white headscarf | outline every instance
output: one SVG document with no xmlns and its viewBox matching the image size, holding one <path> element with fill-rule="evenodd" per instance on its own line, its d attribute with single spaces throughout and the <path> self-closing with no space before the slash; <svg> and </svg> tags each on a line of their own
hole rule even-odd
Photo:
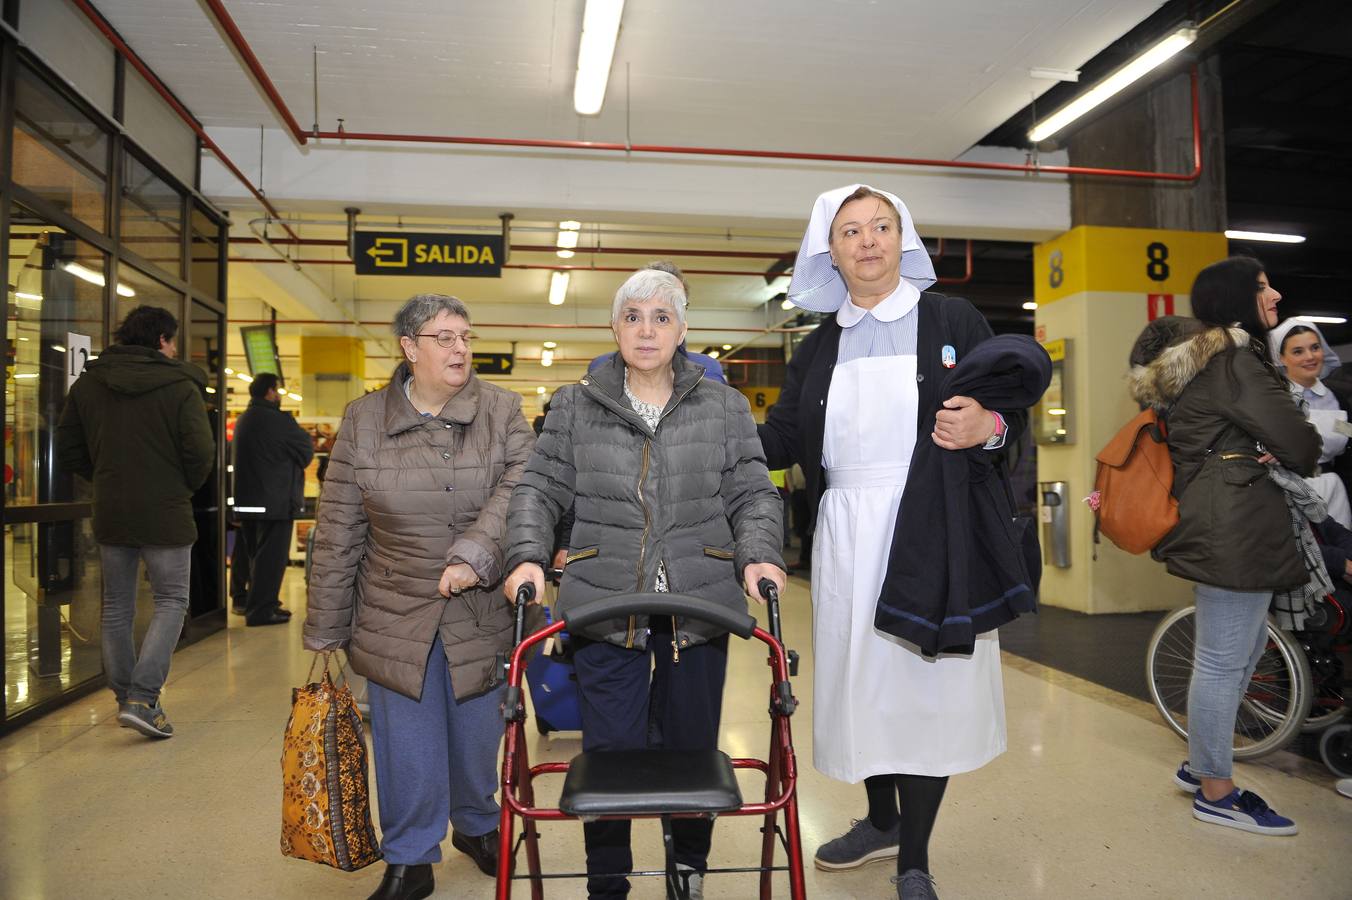
<svg viewBox="0 0 1352 900">
<path fill-rule="evenodd" d="M 834 312 L 842 306 L 848 295 L 844 280 L 831 261 L 829 249 L 831 224 L 845 199 L 856 190 L 867 185 L 852 184 L 823 193 L 817 197 L 796 260 L 788 292 L 789 302 L 802 309 L 817 312 Z M 878 190 L 893 203 L 901 217 L 901 277 L 921 291 L 929 287 L 937 281 L 931 260 L 921 241 L 905 204 L 893 194 Z"/>
<path fill-rule="evenodd" d="M 1327 378 L 1332 371 L 1341 366 L 1341 361 L 1337 354 L 1333 351 L 1316 323 L 1299 317 L 1293 317 L 1285 320 L 1270 330 L 1267 339 L 1270 356 L 1273 362 L 1282 371 L 1286 368 L 1281 360 L 1281 349 L 1283 342 L 1290 331 L 1298 325 L 1311 329 L 1316 335 L 1324 352 L 1324 364 L 1319 376 L 1321 380 Z"/>
</svg>

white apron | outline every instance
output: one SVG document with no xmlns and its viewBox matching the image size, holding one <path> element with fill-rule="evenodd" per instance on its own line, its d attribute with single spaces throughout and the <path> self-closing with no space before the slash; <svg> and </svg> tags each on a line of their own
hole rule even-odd
<svg viewBox="0 0 1352 900">
<path fill-rule="evenodd" d="M 1005 719 L 998 638 L 995 630 L 978 636 L 972 656 L 945 654 L 926 660 L 914 645 L 873 628 L 874 616 L 915 441 L 918 396 L 914 355 L 858 359 L 835 367 L 827 403 L 823 455 L 829 486 L 821 503 L 815 537 L 812 582 L 814 630 L 814 766 L 825 775 L 854 784 L 871 775 L 895 773 L 944 776 L 977 769 L 1006 749 Z"/>
</svg>

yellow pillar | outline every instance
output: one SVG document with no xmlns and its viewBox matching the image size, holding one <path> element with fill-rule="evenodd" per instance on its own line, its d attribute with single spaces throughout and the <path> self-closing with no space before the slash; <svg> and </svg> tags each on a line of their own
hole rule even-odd
<svg viewBox="0 0 1352 900">
<path fill-rule="evenodd" d="M 306 418 L 341 417 L 347 404 L 363 395 L 365 383 L 365 344 L 360 338 L 339 336 L 311 336 L 301 335 L 300 360 L 302 384 L 302 416 Z"/>
<path fill-rule="evenodd" d="M 1081 500 L 1092 491 L 1098 450 L 1138 411 L 1127 392 L 1125 379 L 1131 346 L 1150 318 L 1167 313 L 1190 315 L 1189 290 L 1199 269 L 1228 255 L 1223 234 L 1150 229 L 1079 226 L 1035 248 L 1036 339 L 1065 355 L 1059 363 L 1060 397 L 1053 393 L 1030 413 L 1030 426 L 1038 443 L 1038 482 L 1066 481 L 1069 519 L 1069 567 L 1044 566 L 1041 588 L 1042 603 L 1089 613 L 1128 612 L 1174 608 L 1190 602 L 1190 584 L 1170 576 L 1147 555 L 1132 556 L 1104 540 L 1094 547 L 1092 513 Z"/>
</svg>

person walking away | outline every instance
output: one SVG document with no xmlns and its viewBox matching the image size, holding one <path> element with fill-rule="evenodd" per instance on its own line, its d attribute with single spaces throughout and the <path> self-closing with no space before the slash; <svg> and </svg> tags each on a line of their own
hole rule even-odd
<svg viewBox="0 0 1352 900">
<path fill-rule="evenodd" d="M 103 575 L 102 650 L 104 670 L 119 707 L 118 723 L 154 738 L 169 738 L 175 732 L 159 700 L 188 607 L 191 549 L 197 537 L 190 498 L 212 472 L 216 446 L 203 400 L 205 381 L 199 370 L 176 359 L 177 322 L 167 309 L 142 305 L 132 310 L 115 332 L 115 343 L 90 362 L 69 393 L 57 430 L 58 464 L 93 483 L 93 531 L 100 548 Z M 139 650 L 133 636 L 138 568 L 144 559 L 154 601 L 154 611 Z"/>
<path fill-rule="evenodd" d="M 304 470 L 314 456 L 313 440 L 288 412 L 281 411 L 278 375 L 264 372 L 251 381 L 249 406 L 236 422 L 233 445 L 235 482 L 234 513 L 241 525 L 237 539 L 243 538 L 249 573 L 244 615 L 248 626 L 285 624 L 292 614 L 281 607 L 279 593 L 288 561 L 294 519 L 301 513 L 303 504 Z"/>
</svg>

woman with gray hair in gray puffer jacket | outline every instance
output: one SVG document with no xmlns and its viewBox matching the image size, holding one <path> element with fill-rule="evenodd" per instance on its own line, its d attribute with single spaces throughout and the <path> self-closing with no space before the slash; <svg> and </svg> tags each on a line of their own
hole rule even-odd
<svg viewBox="0 0 1352 900">
<path fill-rule="evenodd" d="M 553 548 L 555 525 L 571 505 L 577 513 L 558 601 L 563 612 L 589 599 L 623 593 L 671 591 L 745 610 L 744 590 L 763 603 L 757 582 L 767 577 L 781 590 L 786 579 L 780 554 L 782 505 L 768 474 L 747 399 L 735 390 L 703 377 L 703 369 L 677 351 L 686 334 L 686 295 L 679 277 L 647 268 L 631 275 L 616 293 L 611 320 L 619 351 L 610 361 L 555 394 L 540 439 L 509 504 L 506 595 L 513 597 L 521 585 L 532 582 L 539 596 Z M 716 748 L 727 655 L 727 635 L 703 623 L 676 618 L 627 616 L 574 636 L 585 751 L 638 749 L 650 746 L 650 718 L 665 749 L 702 750 Z M 625 897 L 632 863 L 628 820 L 584 823 L 590 897 Z M 677 865 L 690 871 L 696 897 L 710 848 L 712 821 L 679 818 L 672 823 Z M 650 709 L 650 684 L 663 684 Z"/>
</svg>

